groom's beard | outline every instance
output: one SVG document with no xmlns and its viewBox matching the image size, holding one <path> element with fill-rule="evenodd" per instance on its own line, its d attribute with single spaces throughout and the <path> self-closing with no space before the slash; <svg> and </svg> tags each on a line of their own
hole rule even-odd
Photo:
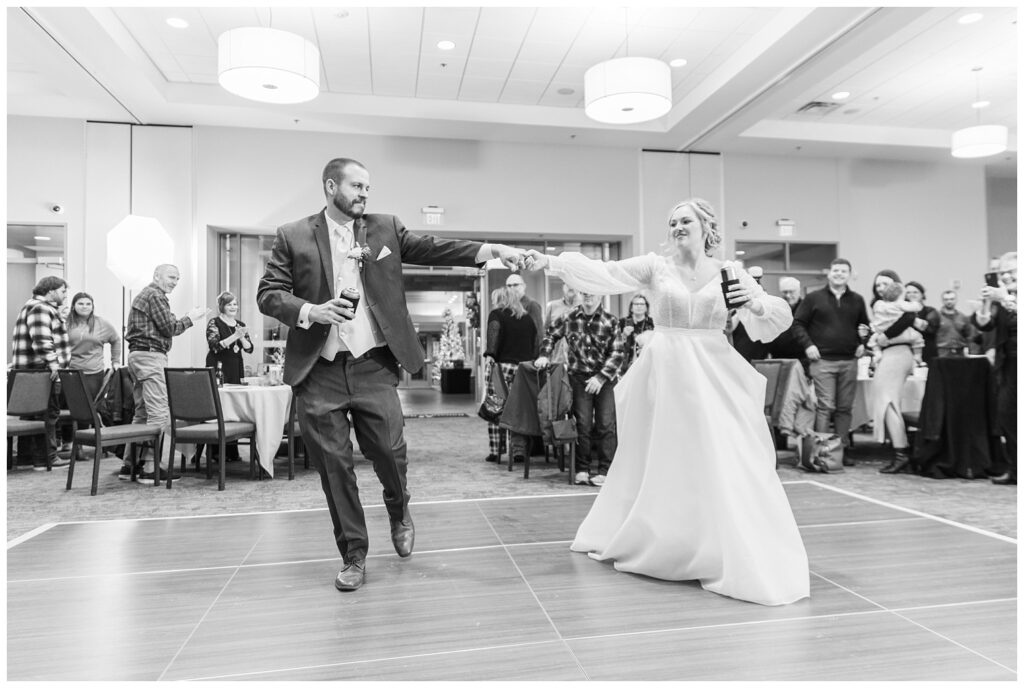
<svg viewBox="0 0 1024 688">
<path fill-rule="evenodd" d="M 351 202 L 338 194 L 332 198 L 332 204 L 340 211 L 349 217 L 354 218 L 361 218 L 365 210 L 365 201 L 355 200 Z M 353 208 L 358 205 L 358 209 Z"/>
</svg>

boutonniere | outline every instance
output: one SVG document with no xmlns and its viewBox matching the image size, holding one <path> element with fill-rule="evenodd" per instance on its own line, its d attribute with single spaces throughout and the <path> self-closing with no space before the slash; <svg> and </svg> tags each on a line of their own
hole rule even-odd
<svg viewBox="0 0 1024 688">
<path fill-rule="evenodd" d="M 348 251 L 347 257 L 350 259 L 356 260 L 358 268 L 361 271 L 363 267 L 363 262 L 371 256 L 371 252 L 369 246 L 360 246 L 357 244 Z"/>
</svg>

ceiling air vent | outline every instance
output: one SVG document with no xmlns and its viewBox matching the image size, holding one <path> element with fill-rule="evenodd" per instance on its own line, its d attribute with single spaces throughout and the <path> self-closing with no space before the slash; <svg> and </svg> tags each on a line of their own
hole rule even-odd
<svg viewBox="0 0 1024 688">
<path fill-rule="evenodd" d="M 839 106 L 839 103 L 819 101 L 812 101 L 807 103 L 797 110 L 797 114 L 805 113 L 826 114 Z"/>
</svg>

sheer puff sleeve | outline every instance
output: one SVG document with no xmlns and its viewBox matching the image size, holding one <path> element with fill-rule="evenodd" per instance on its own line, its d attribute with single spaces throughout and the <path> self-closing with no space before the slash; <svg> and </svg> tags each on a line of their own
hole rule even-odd
<svg viewBox="0 0 1024 688">
<path fill-rule="evenodd" d="M 557 256 L 548 256 L 548 273 L 561 279 L 580 292 L 597 295 L 607 295 L 631 292 L 645 287 L 650 283 L 655 263 L 660 259 L 652 253 L 623 260 L 606 262 L 589 258 L 577 252 L 564 252 Z"/>
<path fill-rule="evenodd" d="M 746 307 L 737 310 L 737 319 L 743 324 L 746 331 L 751 340 L 765 342 L 772 341 L 792 325 L 793 319 L 791 308 L 785 300 L 779 297 L 768 295 L 758 283 L 744 270 L 737 265 L 733 264 L 737 271 L 741 285 L 753 291 L 754 295 L 752 300 L 757 301 L 764 309 L 762 315 L 755 315 L 751 309 Z"/>
</svg>

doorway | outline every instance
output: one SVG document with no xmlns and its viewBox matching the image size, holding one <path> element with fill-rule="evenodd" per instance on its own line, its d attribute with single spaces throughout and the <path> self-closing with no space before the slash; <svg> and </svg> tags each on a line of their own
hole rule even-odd
<svg viewBox="0 0 1024 688">
<path fill-rule="evenodd" d="M 31 296 L 33 287 L 42 277 L 55 276 L 66 279 L 65 264 L 66 224 L 19 224 L 7 224 L 7 333 L 13 332 L 16 319 L 22 307 Z"/>
</svg>

